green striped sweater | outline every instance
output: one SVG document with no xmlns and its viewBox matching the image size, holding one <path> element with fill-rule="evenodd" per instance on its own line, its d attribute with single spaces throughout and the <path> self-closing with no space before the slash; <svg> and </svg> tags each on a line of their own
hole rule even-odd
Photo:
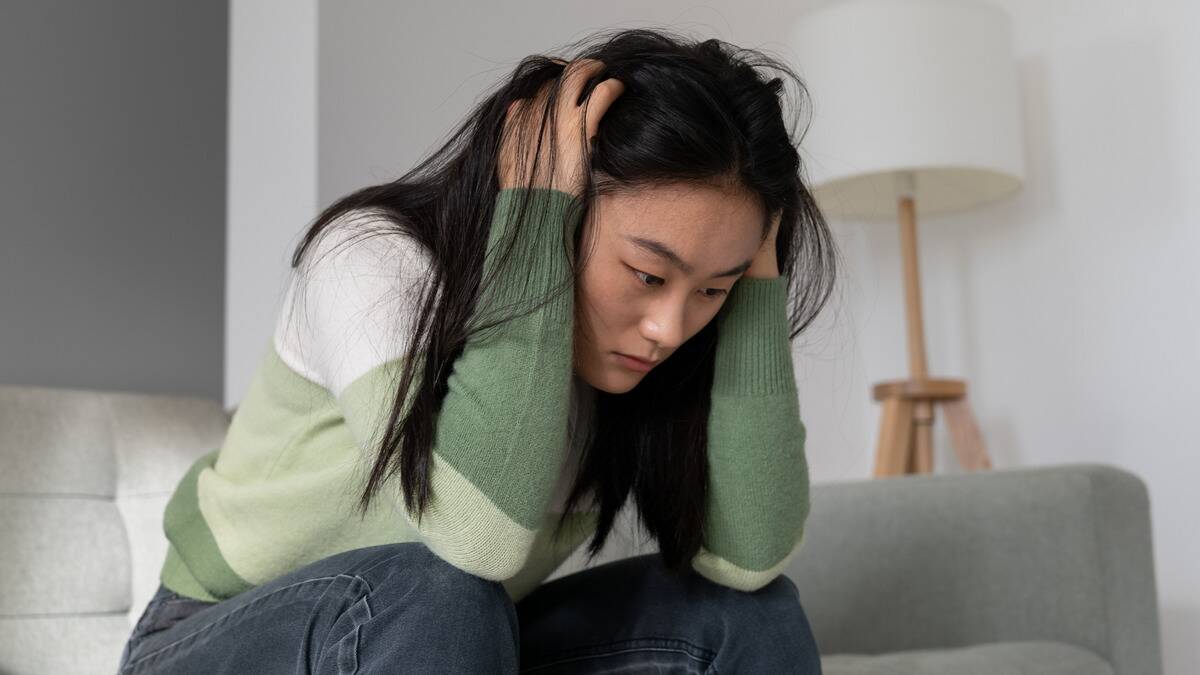
<svg viewBox="0 0 1200 675">
<path fill-rule="evenodd" d="M 574 300 L 569 292 L 531 313 L 469 340 L 451 372 L 434 439 L 431 503 L 417 524 L 404 509 L 396 478 L 387 483 L 364 518 L 353 509 L 389 411 L 415 311 L 414 301 L 432 263 L 421 245 L 402 233 L 362 236 L 373 214 L 360 210 L 337 219 L 314 243 L 291 277 L 273 335 L 221 446 L 197 460 L 179 483 L 163 515 L 169 549 L 159 579 L 180 595 L 212 601 L 226 599 L 316 560 L 351 549 L 393 542 L 421 541 L 443 560 L 474 575 L 501 582 L 514 602 L 531 592 L 596 530 L 594 509 L 569 513 L 567 535 L 554 542 L 550 537 L 574 473 L 578 439 L 590 406 L 571 367 Z M 719 333 L 709 426 L 710 481 L 704 544 L 691 566 L 704 577 L 738 590 L 755 590 L 777 577 L 799 548 L 809 507 L 809 480 L 788 334 L 785 278 L 742 278 L 735 284 L 717 317 Z M 533 207 L 512 254 L 518 257 L 478 308 L 509 307 L 566 281 L 571 274 L 555 233 L 564 223 L 578 228 L 578 199 L 558 190 L 535 189 Z M 516 217 L 509 210 L 526 191 L 515 187 L 497 194 L 484 273 L 493 269 L 495 247 Z"/>
</svg>

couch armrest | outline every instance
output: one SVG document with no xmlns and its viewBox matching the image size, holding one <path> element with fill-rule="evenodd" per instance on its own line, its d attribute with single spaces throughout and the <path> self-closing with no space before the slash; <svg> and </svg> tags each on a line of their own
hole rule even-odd
<svg viewBox="0 0 1200 675">
<path fill-rule="evenodd" d="M 822 652 L 875 654 L 900 650 L 960 646 L 997 641 L 1052 640 L 1084 647 L 1109 660 L 1117 673 L 1161 673 L 1161 654 L 1148 494 L 1145 484 L 1134 474 L 1106 464 L 1074 464 L 1035 468 L 1005 469 L 959 474 L 905 476 L 863 481 L 814 484 L 805 541 L 787 573 L 796 582 Z"/>
</svg>

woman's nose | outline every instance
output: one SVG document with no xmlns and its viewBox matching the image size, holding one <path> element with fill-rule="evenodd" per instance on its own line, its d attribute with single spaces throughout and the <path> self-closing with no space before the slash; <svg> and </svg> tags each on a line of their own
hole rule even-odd
<svg viewBox="0 0 1200 675">
<path fill-rule="evenodd" d="M 684 322 L 682 309 L 675 307 L 663 305 L 648 313 L 642 318 L 641 327 L 643 337 L 658 344 L 662 350 L 673 351 L 682 343 L 684 336 Z"/>
</svg>

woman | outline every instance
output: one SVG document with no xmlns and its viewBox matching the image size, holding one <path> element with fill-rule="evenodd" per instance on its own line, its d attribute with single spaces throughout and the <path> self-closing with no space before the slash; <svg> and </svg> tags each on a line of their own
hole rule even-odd
<svg viewBox="0 0 1200 675">
<path fill-rule="evenodd" d="M 161 581 L 122 655 L 122 673 L 315 672 L 821 672 L 817 649 L 794 584 L 781 573 L 800 547 L 808 505 L 808 476 L 789 341 L 813 320 L 831 293 L 835 253 L 828 229 L 800 175 L 800 160 L 781 118 L 781 79 L 765 80 L 756 68 L 784 66 L 713 40 L 698 43 L 641 28 L 604 34 L 570 61 L 529 56 L 432 157 L 395 182 L 363 188 L 326 208 L 293 255 L 294 274 L 272 339 L 221 448 L 198 460 L 176 488 L 163 519 L 170 546 Z M 542 583 L 585 539 L 590 562 L 629 497 L 660 552 L 619 560 Z"/>
</svg>

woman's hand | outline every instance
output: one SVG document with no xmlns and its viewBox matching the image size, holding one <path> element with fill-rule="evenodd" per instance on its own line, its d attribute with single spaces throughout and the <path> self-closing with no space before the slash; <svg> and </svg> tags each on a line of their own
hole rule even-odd
<svg viewBox="0 0 1200 675">
<path fill-rule="evenodd" d="M 779 276 L 776 251 L 776 239 L 783 209 L 779 209 L 773 216 L 768 234 L 756 255 L 752 260 L 751 266 L 745 271 L 744 276 L 762 278 L 773 278 Z"/>
<path fill-rule="evenodd" d="M 576 103 L 587 81 L 604 68 L 603 62 L 595 59 L 581 59 L 567 64 L 561 76 L 562 81 L 556 103 L 555 126 L 557 145 L 553 181 L 546 173 L 550 129 L 548 124 L 542 141 L 537 176 L 533 175 L 533 155 L 538 145 L 537 132 L 541 127 L 543 111 L 553 81 L 544 84 L 534 99 L 517 99 L 509 105 L 504 124 L 504 132 L 498 160 L 499 189 L 522 186 L 529 180 L 531 187 L 550 187 L 577 196 L 581 195 L 586 169 L 584 165 L 584 143 L 590 144 L 598 129 L 599 122 L 614 100 L 624 92 L 624 84 L 614 78 L 608 78 L 596 85 L 581 106 Z M 579 137 L 581 128 L 587 129 L 585 139 Z M 525 147 L 518 148 L 518 138 Z M 517 156 L 522 150 L 525 156 Z"/>
</svg>

